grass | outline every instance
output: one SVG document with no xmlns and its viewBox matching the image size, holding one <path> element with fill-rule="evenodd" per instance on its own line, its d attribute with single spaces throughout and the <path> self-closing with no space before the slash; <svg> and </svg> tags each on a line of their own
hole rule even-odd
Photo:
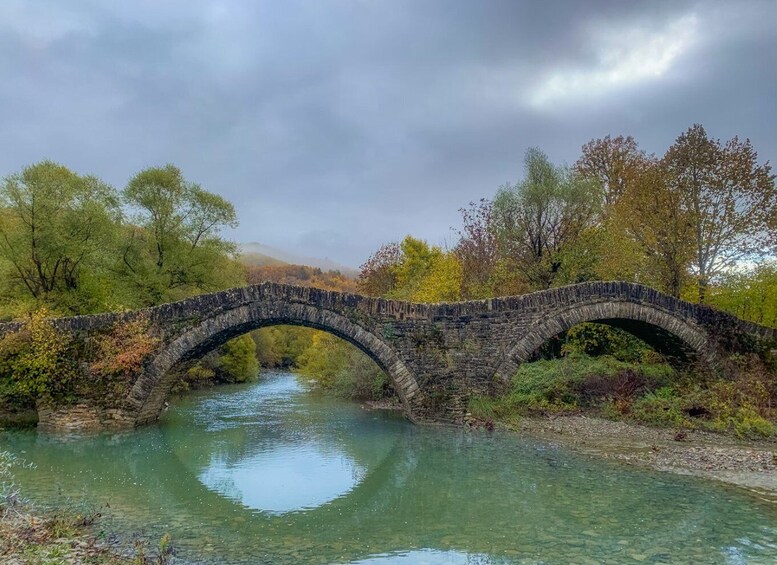
<svg viewBox="0 0 777 565">
<path fill-rule="evenodd" d="M 169 535 L 163 535 L 156 547 L 143 538 L 136 538 L 131 546 L 106 542 L 103 532 L 95 532 L 93 527 L 102 517 L 101 510 L 82 503 L 69 503 L 55 509 L 37 508 L 23 498 L 13 482 L 14 468 L 24 464 L 8 452 L 0 451 L 0 562 L 43 564 L 88 563 L 103 565 L 166 565 L 173 562 L 174 552 Z"/>
<path fill-rule="evenodd" d="M 514 376 L 509 391 L 500 397 L 474 397 L 468 404 L 469 413 L 478 420 L 511 424 L 522 416 L 535 415 L 589 413 L 608 418 L 627 420 L 650 425 L 688 429 L 699 429 L 732 434 L 744 438 L 777 438 L 777 381 L 773 372 L 755 357 L 735 359 L 738 377 L 733 380 L 702 374 L 680 374 L 658 358 L 640 362 L 623 361 L 609 355 L 592 357 L 581 353 L 574 353 L 558 359 L 542 360 L 522 365 Z"/>
</svg>

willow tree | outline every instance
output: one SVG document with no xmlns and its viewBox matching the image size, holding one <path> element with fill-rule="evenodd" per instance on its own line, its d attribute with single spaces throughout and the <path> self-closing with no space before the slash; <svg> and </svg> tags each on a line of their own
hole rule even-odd
<svg viewBox="0 0 777 565">
<path fill-rule="evenodd" d="M 556 284 L 562 271 L 565 252 L 577 242 L 583 233 L 597 221 L 601 208 L 600 188 L 588 180 L 564 168 L 553 165 L 541 150 L 533 148 L 527 151 L 524 162 L 525 179 L 513 186 L 507 185 L 499 190 L 493 204 L 493 217 L 501 256 L 508 258 L 523 275 L 533 290 L 549 288 Z"/>
<path fill-rule="evenodd" d="M 231 259 L 236 247 L 221 236 L 222 229 L 237 226 L 236 212 L 232 204 L 220 196 L 209 192 L 186 180 L 179 169 L 171 164 L 160 168 L 150 168 L 140 172 L 131 179 L 123 194 L 126 203 L 135 212 L 133 225 L 127 227 L 126 243 L 121 253 L 122 268 L 145 304 L 153 304 L 186 296 L 199 292 L 215 291 L 241 282 L 242 274 Z"/>
<path fill-rule="evenodd" d="M 709 282 L 743 261 L 755 259 L 767 254 L 769 223 L 777 212 L 777 193 L 769 162 L 759 165 L 756 153 L 748 139 L 741 143 L 737 136 L 725 143 L 709 138 L 703 126 L 696 124 L 680 135 L 664 156 L 662 164 L 667 174 L 667 182 L 682 195 L 681 206 L 688 215 L 692 224 L 693 259 L 691 264 L 697 283 L 699 301 L 704 303 Z"/>
<path fill-rule="evenodd" d="M 81 176 L 61 165 L 50 161 L 42 161 L 4 179 L 0 190 L 0 255 L 7 265 L 7 279 L 11 285 L 10 294 L 36 303 L 50 305 L 56 310 L 72 313 L 83 313 L 101 309 L 107 297 L 99 295 L 95 288 L 105 286 L 104 281 L 94 280 L 105 273 L 102 268 L 116 232 L 121 212 L 117 196 L 112 188 L 93 176 Z"/>
</svg>

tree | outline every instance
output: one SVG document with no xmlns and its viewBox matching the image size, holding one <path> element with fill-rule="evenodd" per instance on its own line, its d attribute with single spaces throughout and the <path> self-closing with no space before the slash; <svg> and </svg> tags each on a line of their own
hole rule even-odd
<svg viewBox="0 0 777 565">
<path fill-rule="evenodd" d="M 43 161 L 5 179 L 0 190 L 0 254 L 9 266 L 8 278 L 13 286 L 12 293 L 25 294 L 36 302 L 50 304 L 56 309 L 74 313 L 91 312 L 105 307 L 104 300 L 85 291 L 85 278 L 94 277 L 100 263 L 105 257 L 121 214 L 117 196 L 113 189 L 94 176 L 81 176 L 60 165 L 50 161 Z"/>
<path fill-rule="evenodd" d="M 426 272 L 418 285 L 416 290 L 408 299 L 420 302 L 452 302 L 461 300 L 462 272 L 462 266 L 455 254 L 443 251 L 436 247 L 432 247 L 433 252 L 430 258 Z"/>
<path fill-rule="evenodd" d="M 524 163 L 525 177 L 523 181 L 513 186 L 508 185 L 501 188 L 494 201 L 493 211 L 495 226 L 501 254 L 510 258 L 525 276 L 531 288 L 535 290 L 549 288 L 554 285 L 562 266 L 562 253 L 565 248 L 575 242 L 582 233 L 597 220 L 600 209 L 600 189 L 593 183 L 563 168 L 554 166 L 541 150 L 534 148 L 527 151 Z"/>
<path fill-rule="evenodd" d="M 257 359 L 256 344 L 253 338 L 248 333 L 227 342 L 219 349 L 219 364 L 216 373 L 221 381 L 239 383 L 256 380 L 259 373 L 259 364 Z"/>
<path fill-rule="evenodd" d="M 422 302 L 456 301 L 460 299 L 461 277 L 461 266 L 453 254 L 447 253 L 437 246 L 430 246 L 427 242 L 407 235 L 400 244 L 400 260 L 393 268 L 395 286 L 386 296 L 393 298 Z"/>
<path fill-rule="evenodd" d="M 740 318 L 771 327 L 777 327 L 777 263 L 773 260 L 756 265 L 754 268 L 733 270 L 721 276 L 720 283 L 711 288 L 708 299 L 711 304 Z"/>
<path fill-rule="evenodd" d="M 186 181 L 178 168 L 170 164 L 161 168 L 149 168 L 133 177 L 124 191 L 124 201 L 136 211 L 135 226 L 128 227 L 127 242 L 122 252 L 123 269 L 141 294 L 143 303 L 153 304 L 182 297 L 198 291 L 211 291 L 241 282 L 242 275 L 232 259 L 236 247 L 219 236 L 222 229 L 238 225 L 233 205 L 220 196 L 203 190 L 199 185 Z"/>
<path fill-rule="evenodd" d="M 692 268 L 697 280 L 699 302 L 705 302 L 707 287 L 713 279 L 744 260 L 757 258 L 765 254 L 768 241 L 768 224 L 777 212 L 777 193 L 769 162 L 759 165 L 749 139 L 742 142 L 736 137 L 723 144 L 718 140 L 709 138 L 703 126 L 696 124 L 680 135 L 664 156 L 663 165 L 667 173 L 667 182 L 682 194 L 682 207 L 690 216 L 693 225 L 692 238 L 694 249 Z"/>
<path fill-rule="evenodd" d="M 455 301 L 461 299 L 462 271 L 461 264 L 455 255 L 436 246 L 430 246 L 427 242 L 407 235 L 400 244 L 392 243 L 383 246 L 362 266 L 358 281 L 359 289 L 369 294 L 404 300 L 423 302 Z"/>
<path fill-rule="evenodd" d="M 645 155 L 631 136 L 626 137 L 620 136 L 613 138 L 608 135 L 602 139 L 591 140 L 582 147 L 582 155 L 575 165 L 575 170 L 582 176 L 596 181 L 600 186 L 604 200 L 605 209 L 611 206 L 627 191 L 629 186 L 635 179 Z"/>
<path fill-rule="evenodd" d="M 436 257 L 442 254 L 441 249 L 430 247 L 427 242 L 407 235 L 400 244 L 401 260 L 393 269 L 395 277 L 395 289 L 389 294 L 393 297 L 411 300 L 414 295 L 422 291 L 422 286 Z"/>
<path fill-rule="evenodd" d="M 304 376 L 313 380 L 326 391 L 340 397 L 362 400 L 378 400 L 393 393 L 387 377 L 374 361 L 356 347 L 333 335 L 322 331 L 315 331 L 310 344 L 297 358 L 298 371 Z"/>
<path fill-rule="evenodd" d="M 692 255 L 692 218 L 682 205 L 683 195 L 681 190 L 667 181 L 667 174 L 661 163 L 645 156 L 640 164 L 635 166 L 636 171 L 621 198 L 613 205 L 611 214 L 606 223 L 612 235 L 613 244 L 617 242 L 619 236 L 624 235 L 628 239 L 610 247 L 610 254 L 628 249 L 628 241 L 635 242 L 646 260 L 639 263 L 640 270 L 634 272 L 634 279 L 655 286 L 671 295 L 679 298 L 682 287 L 686 279 Z"/>
<path fill-rule="evenodd" d="M 469 208 L 463 208 L 459 210 L 462 215 L 463 223 L 462 229 L 458 231 L 459 241 L 454 249 L 454 253 L 460 262 L 462 274 L 462 293 L 465 298 L 483 298 L 493 295 L 494 287 L 494 274 L 499 258 L 499 253 L 497 235 L 493 218 L 493 204 L 488 200 L 482 199 L 478 202 L 470 202 Z"/>
<path fill-rule="evenodd" d="M 392 291 L 396 285 L 396 275 L 395 270 L 402 257 L 402 252 L 398 243 L 392 242 L 383 245 L 374 253 L 367 260 L 360 268 L 357 285 L 359 291 L 372 296 L 384 296 Z"/>
<path fill-rule="evenodd" d="M 777 210 L 772 214 L 772 217 L 769 221 L 769 235 L 770 243 L 772 250 L 772 256 L 777 255 Z M 777 190 L 777 187 L 774 189 Z"/>
<path fill-rule="evenodd" d="M 266 281 L 303 286 L 309 286 L 321 289 L 352 293 L 357 291 L 356 280 L 338 271 L 323 271 L 319 268 L 311 267 L 302 265 L 286 264 L 248 265 L 243 264 L 248 284 L 256 284 Z"/>
<path fill-rule="evenodd" d="M 644 232 L 654 225 L 649 222 L 643 222 L 639 206 L 653 206 L 641 189 L 649 190 L 651 182 L 641 177 L 653 158 L 646 155 L 631 136 L 620 136 L 613 138 L 609 135 L 601 139 L 594 139 L 583 145 L 581 156 L 573 167 L 579 175 L 595 183 L 600 188 L 603 200 L 603 212 L 601 220 L 597 225 L 585 232 L 581 241 L 584 253 L 588 255 L 582 262 L 593 278 L 608 280 L 614 279 L 639 281 L 658 284 L 650 266 L 648 256 L 657 256 L 653 237 Z"/>
</svg>

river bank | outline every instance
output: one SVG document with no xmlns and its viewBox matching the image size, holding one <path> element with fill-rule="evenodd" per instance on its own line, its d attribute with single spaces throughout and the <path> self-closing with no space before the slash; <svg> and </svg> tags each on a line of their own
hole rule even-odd
<svg viewBox="0 0 777 565">
<path fill-rule="evenodd" d="M 134 563 L 130 558 L 124 558 L 114 552 L 109 543 L 100 540 L 83 524 L 64 524 L 58 521 L 54 514 L 45 511 L 33 513 L 27 508 L 17 508 L 5 513 L 0 519 L 0 560 L 10 565 L 19 565 L 31 563 L 94 563 L 109 564 Z"/>
<path fill-rule="evenodd" d="M 98 513 L 82 513 L 65 509 L 34 508 L 23 502 L 14 502 L 9 506 L 7 496 L 0 514 L 0 561 L 6 565 L 53 564 L 59 565 L 89 563 L 103 565 L 171 565 L 174 561 L 174 551 L 169 537 L 163 534 L 156 547 L 146 538 L 138 535 L 106 536 L 103 531 L 102 516 Z"/>
<path fill-rule="evenodd" d="M 609 459 L 614 459 L 638 466 L 655 470 L 712 479 L 747 489 L 777 502 L 777 442 L 770 440 L 742 440 L 729 436 L 701 431 L 685 431 L 678 434 L 677 430 L 657 428 L 626 422 L 581 415 L 560 415 L 549 417 L 522 417 L 515 423 L 504 427 L 522 435 L 561 445 L 573 450 Z"/>
<path fill-rule="evenodd" d="M 0 450 L 0 562 L 11 565 L 36 564 L 65 564 L 90 563 L 110 565 L 168 565 L 172 563 L 173 549 L 168 535 L 164 534 L 156 544 L 150 542 L 148 537 L 137 534 L 121 536 L 106 533 L 111 527 L 111 510 L 108 504 L 101 507 L 93 506 L 85 501 L 77 502 L 71 499 L 57 506 L 34 504 L 16 485 L 16 471 L 26 468 L 34 468 L 34 465 L 7 452 Z"/>
<path fill-rule="evenodd" d="M 580 452 L 608 459 L 615 459 L 634 465 L 655 470 L 716 480 L 750 490 L 777 503 L 777 440 L 743 440 L 730 436 L 697 430 L 682 431 L 666 428 L 656 428 L 629 422 L 608 420 L 600 417 L 581 415 L 554 415 L 550 416 L 524 416 L 511 424 L 497 423 L 496 426 L 530 438 L 559 445 Z M 401 412 L 402 406 L 396 402 L 364 402 L 364 409 Z M 494 423 L 468 420 L 468 426 L 493 429 Z"/>
</svg>

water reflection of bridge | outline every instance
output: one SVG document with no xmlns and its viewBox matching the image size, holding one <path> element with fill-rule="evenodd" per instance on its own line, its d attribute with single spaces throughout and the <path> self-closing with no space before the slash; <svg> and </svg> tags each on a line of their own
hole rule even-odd
<svg viewBox="0 0 777 565">
<path fill-rule="evenodd" d="M 542 544 L 601 545 L 603 549 L 616 538 L 632 539 L 649 524 L 650 534 L 684 547 L 689 522 L 696 531 L 706 532 L 720 518 L 714 507 L 724 504 L 716 491 L 687 478 L 656 480 L 654 475 L 572 455 L 551 446 L 524 441 L 514 436 L 412 426 L 397 420 L 378 420 L 374 431 L 385 435 L 378 450 L 369 434 L 358 441 L 349 440 L 348 430 L 332 424 L 324 433 L 331 445 L 368 469 L 354 489 L 316 508 L 281 514 L 260 513 L 207 488 L 198 478 L 214 456 L 228 455 L 233 464 L 254 453 L 256 442 L 239 423 L 216 430 L 177 423 L 167 418 L 165 424 L 110 437 L 83 438 L 75 443 L 40 435 L 33 441 L 46 449 L 29 449 L 38 466 L 57 468 L 71 493 L 84 487 L 92 500 L 110 502 L 113 511 L 132 525 L 146 524 L 151 532 L 169 531 L 178 544 L 207 557 L 208 544 L 220 560 L 255 562 L 347 562 L 382 553 L 427 548 L 487 554 L 534 557 Z M 289 420 L 277 425 L 299 429 L 300 422 Z M 319 428 L 323 423 L 314 419 L 304 424 Z M 95 478 L 95 458 L 100 462 L 100 476 Z M 725 543 L 701 537 L 699 543 Z M 581 532 L 601 532 L 601 539 Z M 366 427 L 358 424 L 352 432 Z"/>
</svg>

